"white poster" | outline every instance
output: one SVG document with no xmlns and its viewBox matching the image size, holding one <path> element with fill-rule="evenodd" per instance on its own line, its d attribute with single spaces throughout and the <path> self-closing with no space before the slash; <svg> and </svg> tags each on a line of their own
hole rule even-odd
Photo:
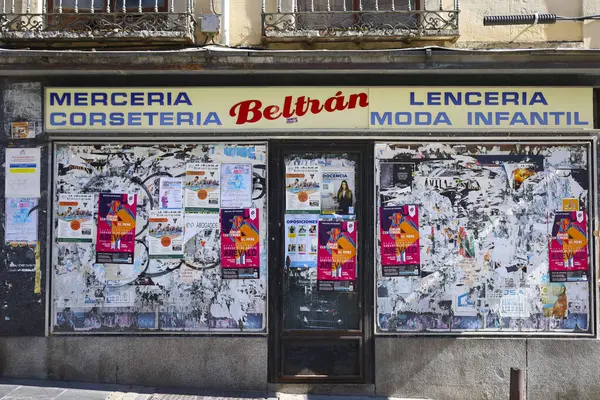
<svg viewBox="0 0 600 400">
<path fill-rule="evenodd" d="M 160 209 L 175 209 L 179 210 L 183 208 L 183 181 L 181 178 L 161 177 L 160 180 L 159 193 Z"/>
<path fill-rule="evenodd" d="M 201 267 L 218 263 L 220 258 L 220 219 L 219 214 L 215 213 L 205 214 L 195 214 L 185 213 L 185 220 L 184 243 L 184 258 L 185 262 L 191 265 Z"/>
<path fill-rule="evenodd" d="M 40 197 L 40 174 L 41 152 L 40 148 L 6 148 L 5 173 L 6 178 L 5 185 L 5 197 Z"/>
<path fill-rule="evenodd" d="M 317 268 L 318 236 L 318 216 L 311 214 L 287 214 L 285 220 L 285 227 L 286 231 L 285 242 L 285 253 L 286 251 L 285 264 L 287 268 Z"/>
<path fill-rule="evenodd" d="M 37 230 L 38 216 L 37 210 L 32 210 L 37 204 L 37 198 L 6 198 L 6 214 L 5 237 L 5 242 L 38 242 L 38 232 Z"/>
<path fill-rule="evenodd" d="M 321 196 L 321 214 L 355 215 L 354 205 L 355 185 L 355 173 L 353 168 L 340 168 L 330 170 L 322 169 Z"/>
<path fill-rule="evenodd" d="M 217 210 L 220 206 L 220 164 L 216 163 L 187 163 L 186 168 L 185 197 L 185 207 L 187 211 L 197 211 L 205 209 L 212 209 Z"/>
<path fill-rule="evenodd" d="M 93 242 L 93 228 L 94 224 L 93 215 L 95 204 L 93 200 L 93 194 L 61 194 L 59 197 L 57 214 L 58 222 L 57 242 Z"/>
<path fill-rule="evenodd" d="M 150 210 L 148 244 L 150 258 L 157 259 L 183 258 L 183 214 L 181 211 L 169 210 Z"/>
<path fill-rule="evenodd" d="M 221 208 L 249 208 L 252 204 L 252 164 L 221 164 Z"/>
<path fill-rule="evenodd" d="M 321 208 L 321 180 L 320 167 L 315 165 L 288 165 L 286 168 L 286 211 L 315 211 L 320 212 Z"/>
</svg>

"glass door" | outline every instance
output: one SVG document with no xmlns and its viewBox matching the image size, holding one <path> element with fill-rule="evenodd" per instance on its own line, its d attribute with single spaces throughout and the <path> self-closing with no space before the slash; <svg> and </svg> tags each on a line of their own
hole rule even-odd
<svg viewBox="0 0 600 400">
<path fill-rule="evenodd" d="M 327 146 L 285 145 L 280 148 L 277 174 L 279 179 L 276 197 L 280 224 L 275 232 L 278 251 L 275 274 L 278 278 L 275 287 L 277 293 L 275 297 L 277 318 L 276 343 L 278 356 L 275 360 L 277 381 L 365 382 L 366 332 L 365 288 L 368 284 L 366 278 L 371 271 L 368 242 L 369 234 L 367 212 L 370 192 L 363 171 L 368 156 L 363 147 L 352 145 Z"/>
</svg>

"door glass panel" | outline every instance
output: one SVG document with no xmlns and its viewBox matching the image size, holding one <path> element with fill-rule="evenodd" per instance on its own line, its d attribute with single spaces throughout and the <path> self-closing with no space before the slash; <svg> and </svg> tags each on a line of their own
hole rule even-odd
<svg viewBox="0 0 600 400">
<path fill-rule="evenodd" d="M 284 329 L 316 329 L 343 330 L 360 329 L 360 305 L 357 284 L 358 234 L 360 195 L 356 190 L 360 185 L 357 155 L 342 153 L 333 154 L 321 153 L 292 153 L 285 157 L 284 199 L 285 203 L 284 234 L 284 281 L 283 285 Z"/>
</svg>

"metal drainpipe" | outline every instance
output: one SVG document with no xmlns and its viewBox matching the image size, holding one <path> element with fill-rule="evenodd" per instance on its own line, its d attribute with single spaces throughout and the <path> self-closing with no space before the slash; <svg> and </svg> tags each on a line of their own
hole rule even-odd
<svg viewBox="0 0 600 400">
<path fill-rule="evenodd" d="M 221 0 L 221 11 L 222 27 L 220 37 L 220 41 L 222 45 L 226 46 L 230 46 L 230 0 Z"/>
</svg>

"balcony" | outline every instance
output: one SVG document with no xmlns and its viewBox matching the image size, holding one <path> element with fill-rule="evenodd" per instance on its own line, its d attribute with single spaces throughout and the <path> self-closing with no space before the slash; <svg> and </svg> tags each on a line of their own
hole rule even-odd
<svg viewBox="0 0 600 400">
<path fill-rule="evenodd" d="M 455 40 L 459 35 L 459 0 L 379 0 L 263 0 L 262 25 L 262 36 L 266 42 L 292 42 L 365 41 Z"/>
<path fill-rule="evenodd" d="M 0 21 L 0 44 L 7 46 L 21 46 L 26 41 L 28 47 L 36 47 L 87 44 L 130 46 L 138 46 L 146 43 L 157 44 L 192 44 L 194 40 L 194 27 L 193 0 L 3 0 Z"/>
</svg>

